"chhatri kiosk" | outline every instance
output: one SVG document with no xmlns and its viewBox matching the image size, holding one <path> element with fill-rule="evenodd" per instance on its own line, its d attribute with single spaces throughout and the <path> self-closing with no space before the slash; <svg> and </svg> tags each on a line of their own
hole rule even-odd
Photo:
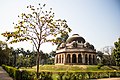
<svg viewBox="0 0 120 80">
<path fill-rule="evenodd" d="M 96 63 L 96 50 L 93 45 L 85 41 L 85 39 L 77 34 L 73 34 L 72 36 L 67 39 L 65 43 L 61 43 L 61 44 L 56 51 L 55 60 L 55 65 L 95 65 Z"/>
</svg>

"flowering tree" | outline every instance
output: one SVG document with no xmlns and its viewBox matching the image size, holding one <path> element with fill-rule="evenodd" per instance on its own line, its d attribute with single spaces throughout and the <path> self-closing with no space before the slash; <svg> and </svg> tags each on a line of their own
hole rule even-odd
<svg viewBox="0 0 120 80">
<path fill-rule="evenodd" d="M 12 32 L 6 32 L 1 34 L 6 37 L 7 37 L 7 40 L 11 43 L 15 43 L 23 41 L 28 41 L 28 40 L 32 41 L 37 51 L 37 77 L 39 76 L 38 73 L 39 73 L 39 69 L 40 53 L 40 49 L 42 44 L 48 42 L 52 42 L 53 44 L 58 42 L 60 41 L 55 38 L 61 35 L 65 35 L 69 33 L 70 31 L 71 33 L 71 29 L 68 26 L 66 22 L 66 20 L 58 19 L 54 19 L 54 13 L 52 12 L 52 8 L 49 9 L 49 11 L 44 10 L 45 4 L 44 5 L 40 5 L 39 3 L 39 7 L 35 8 L 35 7 L 30 5 L 26 7 L 31 11 L 28 13 L 22 13 L 22 14 L 17 17 L 19 17 L 19 21 L 18 22 L 15 26 L 14 29 L 16 30 Z"/>
</svg>

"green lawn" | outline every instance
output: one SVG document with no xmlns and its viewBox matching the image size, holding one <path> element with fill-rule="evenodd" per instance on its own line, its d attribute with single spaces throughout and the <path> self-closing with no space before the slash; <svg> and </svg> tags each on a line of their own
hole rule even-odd
<svg viewBox="0 0 120 80">
<path fill-rule="evenodd" d="M 68 72 L 84 72 L 84 71 L 107 71 L 108 69 L 109 71 L 113 71 L 114 69 L 118 69 L 118 67 L 115 66 L 112 66 L 113 68 L 111 68 L 107 66 L 103 66 L 103 67 L 101 67 L 101 69 L 99 69 L 97 68 L 97 65 L 44 65 L 42 66 L 40 65 L 40 71 L 48 71 L 48 72 L 67 72 L 68 71 Z M 36 71 L 36 66 L 34 66 L 33 68 L 21 68 L 21 69 L 28 70 L 28 71 Z M 114 69 L 113 68 L 114 68 Z"/>
</svg>

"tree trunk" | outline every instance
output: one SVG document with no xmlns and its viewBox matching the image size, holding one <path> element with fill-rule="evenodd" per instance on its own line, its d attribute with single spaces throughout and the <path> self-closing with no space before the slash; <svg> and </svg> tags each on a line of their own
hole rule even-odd
<svg viewBox="0 0 120 80">
<path fill-rule="evenodd" d="M 38 50 L 37 57 L 37 78 L 39 78 L 39 69 L 40 57 L 40 52 Z"/>
</svg>

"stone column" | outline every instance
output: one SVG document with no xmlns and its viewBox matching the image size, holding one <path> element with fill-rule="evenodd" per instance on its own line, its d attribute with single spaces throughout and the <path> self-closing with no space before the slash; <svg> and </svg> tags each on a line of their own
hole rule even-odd
<svg viewBox="0 0 120 80">
<path fill-rule="evenodd" d="M 62 53 L 61 55 L 61 64 L 62 62 Z"/>
<path fill-rule="evenodd" d="M 55 59 L 54 63 L 56 64 L 56 58 L 57 56 L 55 54 Z"/>
<path fill-rule="evenodd" d="M 95 64 L 97 64 L 97 56 L 95 54 Z"/>
<path fill-rule="evenodd" d="M 59 62 L 59 54 L 57 55 L 58 57 L 57 56 L 58 59 L 58 64 Z"/>
<path fill-rule="evenodd" d="M 89 54 L 87 54 L 87 61 L 88 59 L 87 63 L 89 66 Z"/>
<path fill-rule="evenodd" d="M 93 59 L 94 57 L 94 62 L 93 60 L 94 64 L 97 64 L 97 59 L 95 53 Z"/>
<path fill-rule="evenodd" d="M 59 58 L 58 59 L 60 64 L 61 60 L 60 61 L 61 57 L 60 59 L 61 56 L 59 53 Z"/>
<path fill-rule="evenodd" d="M 81 53 L 82 59 L 82 64 L 85 64 L 85 53 Z"/>
<path fill-rule="evenodd" d="M 65 65 L 66 61 L 66 56 L 64 52 L 64 57 L 63 62 Z"/>
<path fill-rule="evenodd" d="M 70 54 L 70 63 L 72 63 L 72 54 Z"/>
<path fill-rule="evenodd" d="M 78 63 L 78 53 L 76 53 L 76 63 Z"/>
</svg>

